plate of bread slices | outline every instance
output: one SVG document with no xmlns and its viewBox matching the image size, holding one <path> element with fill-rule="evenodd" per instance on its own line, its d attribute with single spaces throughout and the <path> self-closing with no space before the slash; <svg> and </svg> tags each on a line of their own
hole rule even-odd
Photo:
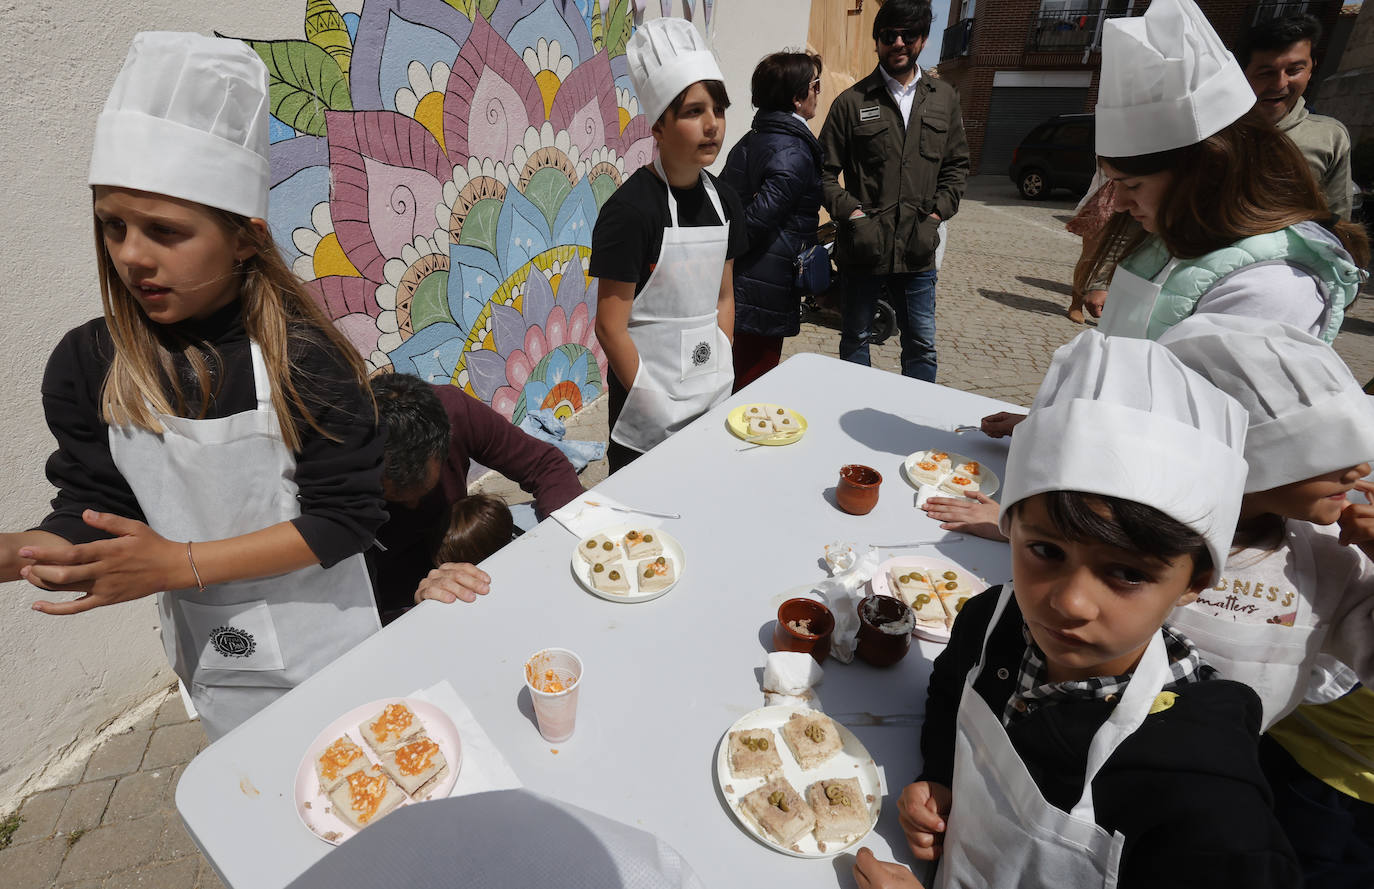
<svg viewBox="0 0 1374 889">
<path fill-rule="evenodd" d="M 799 413 L 779 405 L 763 403 L 755 403 L 735 407 L 727 416 L 727 426 L 733 434 L 749 443 L 772 446 L 788 445 L 802 438 L 808 428 L 806 419 Z"/>
<path fill-rule="evenodd" d="M 903 462 L 903 474 L 909 484 L 918 489 L 923 485 L 933 486 L 939 489 L 939 495 L 960 497 L 970 490 L 989 496 L 996 492 L 1000 484 L 999 477 L 985 465 L 964 455 L 936 450 L 922 450 L 909 455 Z"/>
<path fill-rule="evenodd" d="M 740 718 L 729 728 L 719 746 L 716 767 L 718 784 L 733 815 L 749 834 L 775 851 L 801 858 L 829 858 L 853 847 L 866 837 L 878 820 L 882 798 L 881 781 L 876 764 L 864 746 L 851 731 L 820 712 L 801 707 L 773 706 L 756 710 Z"/>
<path fill-rule="evenodd" d="M 870 582 L 873 594 L 897 597 L 911 607 L 916 616 L 915 636 L 936 642 L 948 642 L 953 622 L 967 600 L 987 588 L 987 584 L 962 566 L 943 558 L 923 556 L 900 556 L 888 560 L 879 565 Z"/>
<path fill-rule="evenodd" d="M 402 805 L 446 796 L 454 786 L 461 766 L 462 750 L 457 728 L 444 712 L 425 701 L 398 698 L 375 701 L 353 709 L 323 729 L 309 747 L 298 768 L 294 789 L 297 813 L 308 828 L 326 842 L 337 845 Z"/>
<path fill-rule="evenodd" d="M 637 603 L 652 600 L 669 592 L 681 578 L 685 565 L 682 547 L 673 536 L 657 528 L 620 524 L 604 528 L 592 536 L 578 541 L 572 557 L 572 571 L 581 585 L 595 595 L 611 601 Z"/>
</svg>

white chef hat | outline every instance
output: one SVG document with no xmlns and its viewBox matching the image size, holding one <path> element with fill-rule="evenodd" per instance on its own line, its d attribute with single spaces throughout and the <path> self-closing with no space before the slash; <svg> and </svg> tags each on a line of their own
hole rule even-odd
<svg viewBox="0 0 1374 889">
<path fill-rule="evenodd" d="M 1225 563 L 1239 512 L 1246 470 L 1242 452 L 1246 431 L 1246 414 L 1239 403 L 1193 371 L 1160 344 L 1142 339 L 1105 336 L 1088 330 L 1057 351 L 1026 420 L 1016 427 L 1008 459 L 1000 519 L 1004 534 L 1010 529 L 1010 506 L 1026 498 L 1051 491 L 1074 491 L 1126 499 L 1153 507 L 1204 536 L 1217 573 Z"/>
<path fill-rule="evenodd" d="M 1365 394 L 1342 359 L 1330 346 L 1302 330 L 1283 323 L 1251 317 L 1197 313 L 1170 329 L 1158 340 L 1187 365 L 1239 401 L 1249 414 L 1249 427 L 1244 451 L 1250 470 L 1245 487 L 1246 492 L 1262 491 L 1374 460 L 1374 399 Z"/>
<path fill-rule="evenodd" d="M 680 92 L 696 82 L 706 80 L 725 80 L 708 42 L 690 22 L 677 17 L 664 17 L 646 22 L 635 30 L 626 47 L 626 53 L 629 75 L 641 108 L 649 122 L 656 122 Z"/>
<path fill-rule="evenodd" d="M 269 167 L 268 154 L 269 75 L 259 56 L 242 41 L 177 32 L 144 32 L 136 35 L 97 123 L 88 183 L 136 189 L 184 199 L 249 217 L 266 218 L 268 210 Z"/>
<path fill-rule="evenodd" d="M 1095 113 L 1097 154 L 1104 157 L 1130 157 L 1193 145 L 1233 123 L 1255 104 L 1255 95 L 1242 71 L 1193 0 L 1154 0 L 1142 16 L 1110 19 L 1104 23 L 1099 97 Z"/>
</svg>

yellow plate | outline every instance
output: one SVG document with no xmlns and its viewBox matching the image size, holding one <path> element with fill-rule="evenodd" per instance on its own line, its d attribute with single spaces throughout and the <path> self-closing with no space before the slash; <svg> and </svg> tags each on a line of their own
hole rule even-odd
<svg viewBox="0 0 1374 889">
<path fill-rule="evenodd" d="M 735 407 L 727 416 L 727 427 L 735 436 L 752 444 L 779 446 L 791 444 L 801 439 L 806 433 L 808 426 L 806 419 L 797 410 L 787 408 L 799 422 L 799 429 L 792 433 L 775 433 L 758 437 L 750 437 L 745 414 L 748 408 L 757 404 L 768 408 L 780 406 L 756 402 Z"/>
</svg>

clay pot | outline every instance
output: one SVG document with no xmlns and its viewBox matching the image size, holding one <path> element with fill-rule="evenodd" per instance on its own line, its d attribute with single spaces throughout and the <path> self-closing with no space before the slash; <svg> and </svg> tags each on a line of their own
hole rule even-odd
<svg viewBox="0 0 1374 889">
<path fill-rule="evenodd" d="M 836 498 L 838 506 L 845 512 L 856 515 L 863 515 L 869 513 L 877 503 L 882 476 L 878 471 L 868 466 L 857 464 L 850 464 L 842 467 L 836 490 Z"/>
<path fill-rule="evenodd" d="M 794 598 L 785 601 L 779 608 L 773 635 L 774 651 L 790 651 L 808 653 L 819 663 L 824 661 L 829 652 L 834 624 L 833 614 L 822 602 L 806 598 Z M 810 633 L 799 631 L 788 625 L 796 621 L 809 620 Z"/>
<path fill-rule="evenodd" d="M 874 666 L 885 667 L 897 663 L 905 656 L 910 647 L 912 631 L 915 627 L 915 617 L 912 609 L 898 598 L 882 595 L 872 595 L 862 600 L 858 609 L 860 624 L 858 632 L 856 652 L 857 656 Z"/>
</svg>

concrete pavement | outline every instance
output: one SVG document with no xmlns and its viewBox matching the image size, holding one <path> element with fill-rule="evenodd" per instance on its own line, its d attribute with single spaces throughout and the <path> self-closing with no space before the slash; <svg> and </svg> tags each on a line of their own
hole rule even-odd
<svg viewBox="0 0 1374 889">
<path fill-rule="evenodd" d="M 84 762 L 72 763 L 65 774 L 50 776 L 51 788 L 28 797 L 8 825 L 0 818 L 0 885 L 8 889 L 125 889 L 212 889 L 222 884 L 188 838 L 174 807 L 173 793 L 182 769 L 206 743 L 198 723 L 189 721 L 174 690 L 151 715 L 124 733 L 110 737 Z M 972 179 L 960 214 L 951 222 L 949 244 L 938 288 L 937 317 L 940 383 L 1024 405 L 1029 404 L 1055 350 L 1083 329 L 1064 317 L 1079 240 L 1062 229 L 1075 202 L 1062 200 L 1033 203 L 1022 201 L 1006 178 L 989 176 Z M 1356 305 L 1335 345 L 1361 382 L 1374 378 L 1374 305 L 1365 299 Z M 785 356 L 804 351 L 836 355 L 838 329 L 824 319 L 804 325 L 800 335 L 787 341 Z M 605 398 L 580 413 L 569 426 L 569 438 L 606 439 Z M 900 352 L 895 338 L 873 351 L 874 365 L 896 372 Z M 495 475 L 478 484 L 515 502 L 528 498 L 518 487 Z M 588 488 L 606 477 L 604 460 L 582 474 Z"/>
</svg>

